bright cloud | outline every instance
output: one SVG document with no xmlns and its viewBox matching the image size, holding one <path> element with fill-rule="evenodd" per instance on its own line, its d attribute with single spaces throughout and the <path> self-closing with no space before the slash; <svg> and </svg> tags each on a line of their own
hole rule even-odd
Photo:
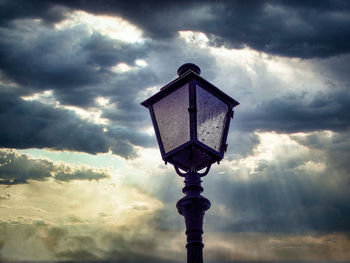
<svg viewBox="0 0 350 263">
<path fill-rule="evenodd" d="M 73 11 L 67 15 L 68 18 L 55 25 L 56 30 L 61 30 L 82 25 L 87 27 L 90 31 L 92 35 L 93 32 L 98 32 L 111 38 L 123 41 L 128 43 L 143 42 L 142 33 L 140 29 L 119 17 L 114 16 L 100 15 L 95 15 L 82 11 Z"/>
<path fill-rule="evenodd" d="M 65 109 L 73 112 L 82 119 L 95 124 L 108 125 L 109 120 L 101 117 L 102 113 L 102 110 L 97 108 L 84 109 L 80 107 L 71 106 L 67 105 L 62 105 L 55 97 L 52 90 L 47 90 L 45 91 L 28 96 L 22 96 L 21 98 L 26 101 L 35 101 L 52 106 L 59 109 Z M 99 97 L 95 99 L 99 106 L 103 107 L 109 104 L 108 98 Z"/>
</svg>

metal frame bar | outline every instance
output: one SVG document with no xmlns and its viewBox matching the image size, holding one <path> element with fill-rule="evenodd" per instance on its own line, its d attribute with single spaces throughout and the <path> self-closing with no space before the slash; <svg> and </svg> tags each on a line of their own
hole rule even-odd
<svg viewBox="0 0 350 263">
<path fill-rule="evenodd" d="M 216 157 L 217 158 L 221 159 L 223 158 L 223 154 L 220 152 L 218 152 L 214 150 L 208 146 L 201 142 L 197 140 L 193 143 L 199 147 L 197 148 L 200 148 L 204 150 L 211 155 Z"/>
<path fill-rule="evenodd" d="M 228 113 L 226 115 L 226 125 L 222 136 L 222 143 L 221 148 L 222 156 L 224 156 L 224 153 L 227 149 L 227 140 L 229 129 L 231 119 L 233 116 L 233 107 L 234 106 L 230 105 Z"/>
<path fill-rule="evenodd" d="M 192 142 L 196 141 L 197 139 L 197 116 L 196 97 L 196 82 L 193 80 L 192 79 L 189 83 L 189 109 L 188 109 L 190 117 L 190 137 Z"/>
<path fill-rule="evenodd" d="M 187 148 L 193 144 L 193 143 L 191 140 L 187 142 L 168 152 L 169 153 L 164 153 L 164 157 L 166 158 L 170 158 L 180 151 L 181 151 L 186 148 Z"/>
<path fill-rule="evenodd" d="M 159 147 L 161 154 L 162 157 L 164 161 L 166 161 L 163 157 L 165 153 L 163 145 L 160 134 L 158 126 L 154 112 L 153 108 L 153 104 L 152 106 L 149 106 L 149 109 L 152 121 L 156 136 Z"/>
</svg>

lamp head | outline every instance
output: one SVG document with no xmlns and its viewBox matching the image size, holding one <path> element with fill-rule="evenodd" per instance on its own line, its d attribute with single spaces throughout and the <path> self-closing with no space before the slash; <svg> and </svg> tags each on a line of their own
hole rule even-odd
<svg viewBox="0 0 350 263">
<path fill-rule="evenodd" d="M 191 63 L 186 63 L 178 69 L 178 78 L 163 87 L 160 91 L 143 102 L 141 104 L 149 109 L 162 157 L 165 162 L 168 162 L 188 172 L 194 164 L 196 170 L 202 169 L 222 159 L 227 146 L 226 142 L 230 121 L 233 115 L 233 107 L 237 106 L 239 103 L 199 75 L 201 71 L 199 67 Z"/>
</svg>

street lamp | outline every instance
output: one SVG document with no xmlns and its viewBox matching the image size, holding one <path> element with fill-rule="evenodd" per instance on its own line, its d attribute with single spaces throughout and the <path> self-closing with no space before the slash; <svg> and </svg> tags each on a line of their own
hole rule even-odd
<svg viewBox="0 0 350 263">
<path fill-rule="evenodd" d="M 231 118 L 233 118 L 233 107 L 238 106 L 238 102 L 227 95 L 206 80 L 199 76 L 201 72 L 199 67 L 192 63 L 188 63 L 181 66 L 177 72 L 179 77 L 165 86 L 157 93 L 146 100 L 141 104 L 149 109 L 160 150 L 163 160 L 174 165 L 177 174 L 185 178 L 185 186 L 182 191 L 186 195 L 176 203 L 179 214 L 184 216 L 186 225 L 187 245 L 187 263 L 203 263 L 202 252 L 203 248 L 202 237 L 202 231 L 204 212 L 210 208 L 210 201 L 199 194 L 204 191 L 201 185 L 201 177 L 207 175 L 212 164 L 221 160 L 227 148 L 226 142 Z"/>
</svg>

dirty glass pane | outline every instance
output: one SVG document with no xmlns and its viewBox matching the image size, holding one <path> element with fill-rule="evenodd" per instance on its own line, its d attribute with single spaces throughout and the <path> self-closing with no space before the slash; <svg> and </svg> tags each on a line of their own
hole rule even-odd
<svg viewBox="0 0 350 263">
<path fill-rule="evenodd" d="M 220 148 L 222 141 L 223 133 L 226 121 L 226 118 L 228 110 L 228 105 L 223 102 L 219 99 L 204 89 L 197 85 L 196 89 L 197 109 L 197 139 L 201 142 L 218 152 L 220 152 Z"/>
<path fill-rule="evenodd" d="M 190 135 L 189 114 L 188 110 L 189 106 L 189 97 L 188 84 L 178 89 L 164 98 L 154 104 L 153 108 L 156 119 L 158 125 L 159 131 L 165 152 L 165 154 L 190 140 Z"/>
</svg>

